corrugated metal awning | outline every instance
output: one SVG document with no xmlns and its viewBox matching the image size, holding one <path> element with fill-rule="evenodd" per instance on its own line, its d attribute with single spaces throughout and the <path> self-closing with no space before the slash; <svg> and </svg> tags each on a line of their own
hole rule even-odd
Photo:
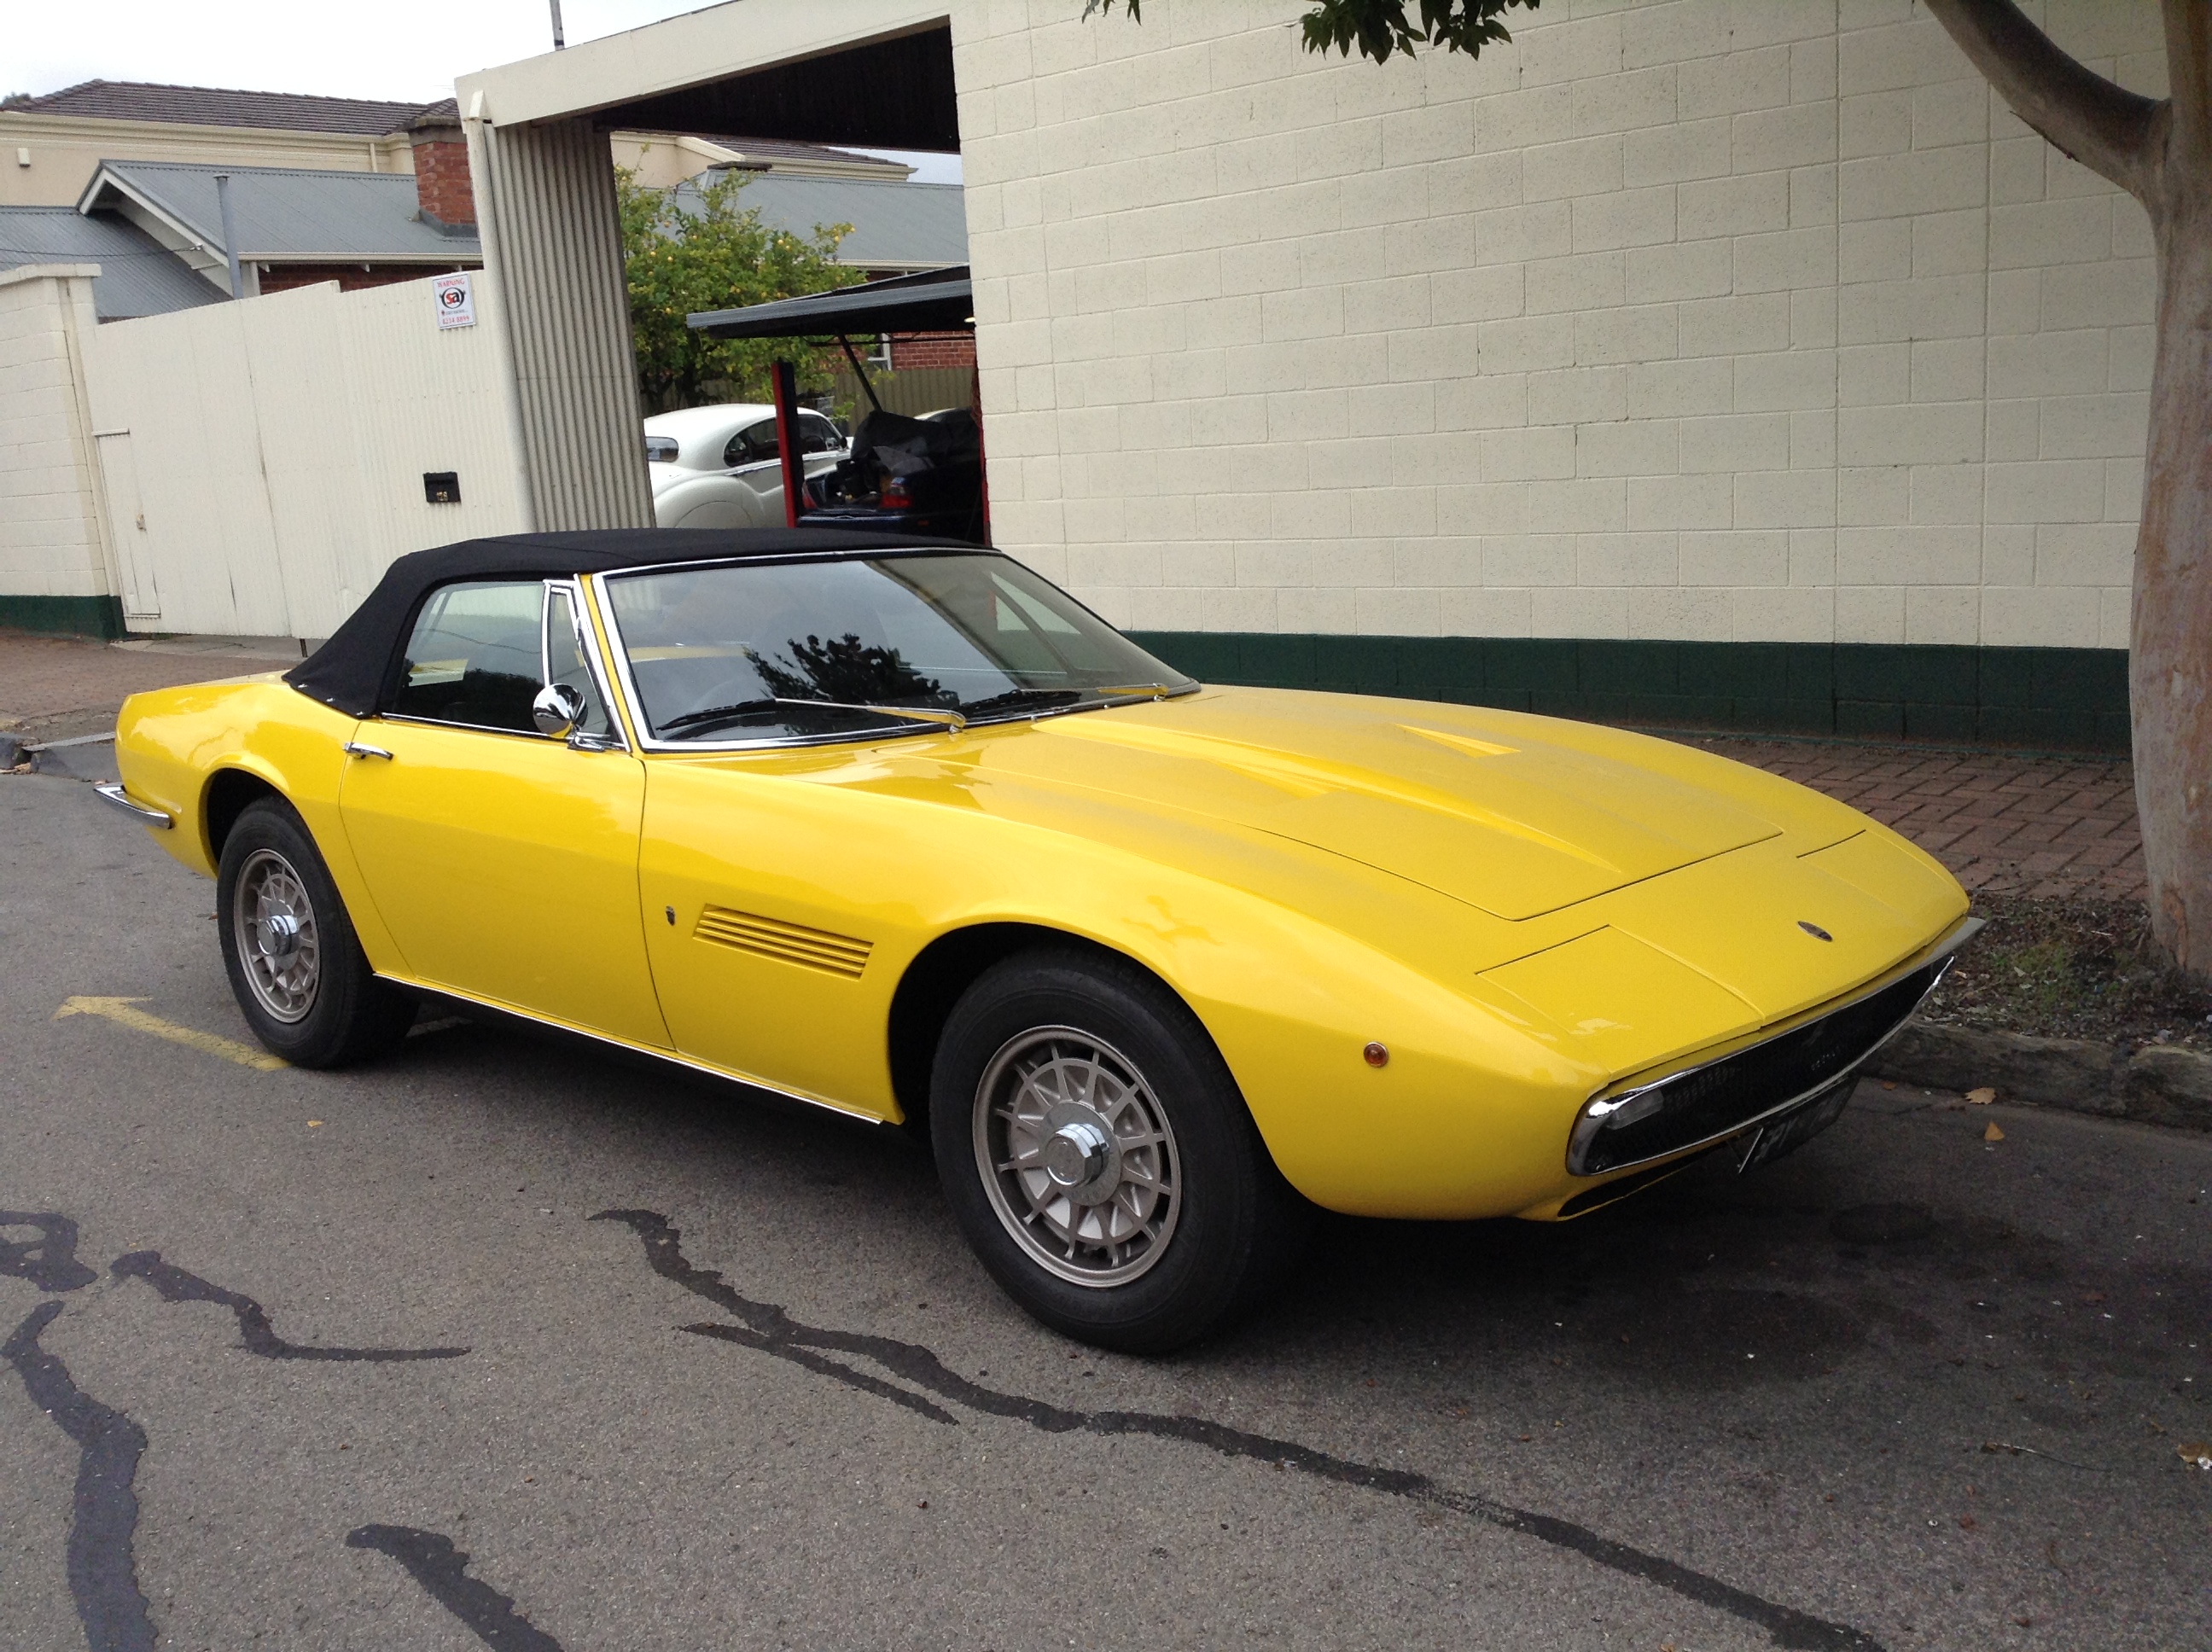
<svg viewBox="0 0 2212 1652">
<path fill-rule="evenodd" d="M 962 265 L 734 309 L 690 314 L 687 319 L 690 327 L 717 338 L 827 338 L 852 334 L 970 331 L 975 324 L 969 268 Z"/>
</svg>

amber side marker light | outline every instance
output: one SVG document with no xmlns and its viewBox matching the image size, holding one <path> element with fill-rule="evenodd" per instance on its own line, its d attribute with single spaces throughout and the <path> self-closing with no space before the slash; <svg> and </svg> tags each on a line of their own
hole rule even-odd
<svg viewBox="0 0 2212 1652">
<path fill-rule="evenodd" d="M 1367 1043 L 1363 1051 L 1363 1058 L 1370 1067 L 1379 1068 L 1385 1066 L 1389 1060 L 1389 1054 L 1386 1047 L 1378 1042 Z"/>
</svg>

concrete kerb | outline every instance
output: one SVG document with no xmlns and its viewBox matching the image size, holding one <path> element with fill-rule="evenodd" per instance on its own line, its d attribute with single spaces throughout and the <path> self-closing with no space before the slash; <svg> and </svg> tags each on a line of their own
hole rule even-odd
<svg viewBox="0 0 2212 1652">
<path fill-rule="evenodd" d="M 116 734 L 112 731 L 44 742 L 23 740 L 21 737 L 0 735 L 0 768 L 13 768 L 17 763 L 27 761 L 33 773 L 91 781 L 112 778 L 117 767 L 112 750 Z"/>
<path fill-rule="evenodd" d="M 2002 1101 L 2212 1133 L 2212 1056 L 2179 1047 L 2148 1045 L 2129 1054 L 2118 1047 L 2088 1041 L 2054 1039 L 1913 1020 L 1867 1065 L 1870 1076 L 1927 1088 L 1966 1092 L 1978 1088 L 1993 1088 Z"/>
</svg>

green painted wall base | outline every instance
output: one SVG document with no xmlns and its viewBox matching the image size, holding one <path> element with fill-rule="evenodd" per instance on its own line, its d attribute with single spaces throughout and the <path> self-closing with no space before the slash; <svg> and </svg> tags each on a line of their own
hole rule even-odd
<svg viewBox="0 0 2212 1652">
<path fill-rule="evenodd" d="M 2126 753 L 2130 738 L 2126 652 L 2119 650 L 1896 645 L 1400 637 L 1190 632 L 1133 632 L 1145 648 L 1202 681 L 1393 695 L 1632 725 L 1851 738 L 1911 738 L 2039 749 Z"/>
<path fill-rule="evenodd" d="M 120 601 L 112 596 L 75 597 L 0 594 L 0 628 L 50 634 L 116 640 L 125 635 Z"/>
</svg>

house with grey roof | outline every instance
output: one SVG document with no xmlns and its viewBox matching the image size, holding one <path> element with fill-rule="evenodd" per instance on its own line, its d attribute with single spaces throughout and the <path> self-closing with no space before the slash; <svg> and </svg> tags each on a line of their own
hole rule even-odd
<svg viewBox="0 0 2212 1652">
<path fill-rule="evenodd" d="M 97 265 L 101 272 L 93 282 L 94 312 L 100 322 L 164 313 L 222 301 L 225 293 L 198 275 L 169 249 L 125 219 L 112 214 L 83 215 L 69 207 L 0 207 L 0 272 L 31 265 Z"/>
<path fill-rule="evenodd" d="M 332 280 L 347 290 L 480 266 L 483 254 L 472 224 L 443 223 L 422 209 L 416 175 L 108 161 L 101 163 L 77 204 L 79 214 L 119 218 L 221 293 L 228 292 L 228 256 L 236 251 L 246 296 Z M 238 245 L 228 245 L 217 178 L 228 178 L 229 222 Z"/>
</svg>

